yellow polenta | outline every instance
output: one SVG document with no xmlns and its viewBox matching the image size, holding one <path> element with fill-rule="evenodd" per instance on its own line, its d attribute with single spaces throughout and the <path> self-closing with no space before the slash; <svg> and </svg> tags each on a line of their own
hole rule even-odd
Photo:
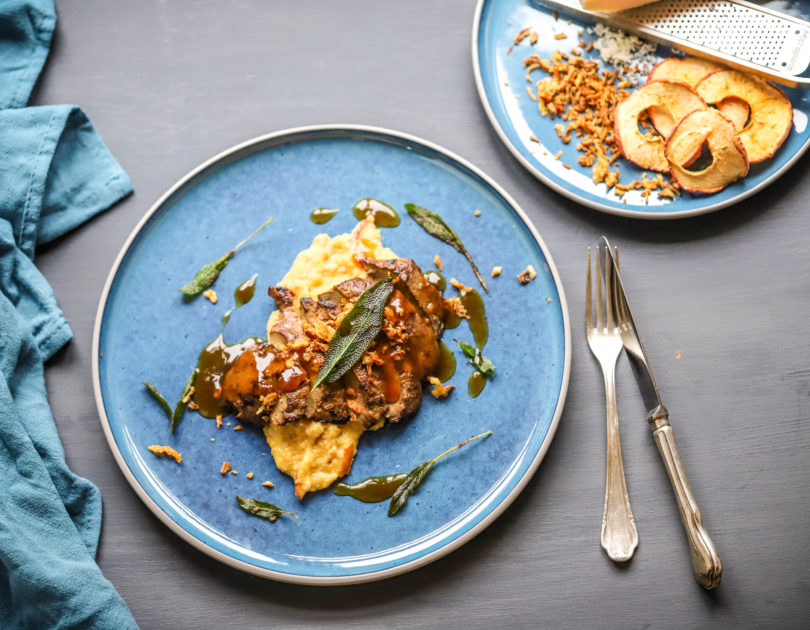
<svg viewBox="0 0 810 630">
<path fill-rule="evenodd" d="M 283 425 L 265 424 L 264 432 L 276 464 L 281 471 L 294 479 L 296 496 L 301 498 L 308 492 L 324 489 L 338 478 L 349 472 L 359 439 L 365 429 L 360 423 L 350 421 L 343 425 L 329 424 L 308 420 L 302 420 Z M 300 252 L 279 285 L 290 289 L 296 297 L 316 297 L 339 283 L 352 278 L 368 276 L 365 271 L 356 261 L 357 255 L 382 259 L 392 259 L 397 257 L 390 249 L 383 247 L 380 232 L 369 219 L 360 223 L 351 233 L 330 237 L 326 234 L 317 235 L 309 248 Z M 277 319 L 279 313 L 273 312 L 268 322 L 268 332 Z"/>
</svg>

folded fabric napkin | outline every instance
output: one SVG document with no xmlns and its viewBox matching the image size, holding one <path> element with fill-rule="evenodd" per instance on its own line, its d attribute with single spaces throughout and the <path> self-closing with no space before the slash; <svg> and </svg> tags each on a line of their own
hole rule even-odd
<svg viewBox="0 0 810 630">
<path fill-rule="evenodd" d="M 132 192 L 131 184 L 82 111 L 74 106 L 24 107 L 47 56 L 55 15 L 52 0 L 0 0 L 0 108 L 0 160 L 0 489 L 0 628 L 138 628 L 126 605 L 95 563 L 101 520 L 101 497 L 95 485 L 69 471 L 46 396 L 43 363 L 73 336 L 49 286 L 33 262 L 36 245 L 53 240 Z"/>
</svg>

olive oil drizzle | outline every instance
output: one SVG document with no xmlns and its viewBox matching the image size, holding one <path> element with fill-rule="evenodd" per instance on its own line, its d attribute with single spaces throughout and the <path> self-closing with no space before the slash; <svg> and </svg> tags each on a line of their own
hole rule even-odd
<svg viewBox="0 0 810 630">
<path fill-rule="evenodd" d="M 339 482 L 333 487 L 333 491 L 336 495 L 343 496 L 350 496 L 358 500 L 369 503 L 378 502 L 389 499 L 404 481 L 407 476 L 406 472 L 390 475 L 370 477 L 353 484 L 348 484 L 344 482 Z"/>
<path fill-rule="evenodd" d="M 483 298 L 477 290 L 471 289 L 460 294 L 459 298 L 469 317 L 467 321 L 476 346 L 482 351 L 488 340 L 488 323 Z M 440 362 L 435 376 L 443 383 L 448 381 L 456 372 L 456 360 L 451 350 L 444 342 L 440 342 Z M 468 381 L 468 392 L 471 398 L 477 397 L 483 390 L 486 384 L 486 377 L 477 370 L 473 370 Z M 444 312 L 444 329 L 454 329 L 458 327 L 463 319 L 452 309 L 446 308 Z M 442 291 L 446 289 L 447 284 L 444 276 L 436 270 L 430 270 L 424 273 L 425 278 Z"/>
<path fill-rule="evenodd" d="M 212 418 L 227 412 L 226 404 L 220 397 L 222 382 L 230 367 L 246 349 L 263 341 L 260 337 L 250 337 L 234 344 L 228 344 L 224 338 L 224 331 L 233 311 L 249 303 L 254 296 L 257 274 L 238 285 L 234 292 L 234 306 L 222 316 L 220 334 L 205 346 L 199 355 L 195 372 L 193 400 L 198 407 L 198 412 L 205 417 Z"/>
<path fill-rule="evenodd" d="M 423 273 L 426 280 L 436 286 L 440 291 L 445 291 L 447 284 L 445 277 L 439 272 L 435 270 L 430 270 Z"/>
<path fill-rule="evenodd" d="M 338 212 L 340 210 L 336 209 L 323 207 L 317 207 L 310 214 L 310 220 L 316 224 L 324 224 L 331 220 Z"/>
<path fill-rule="evenodd" d="M 363 198 L 356 202 L 352 210 L 354 217 L 361 221 L 369 217 L 373 218 L 375 225 L 379 227 L 393 228 L 401 224 L 399 215 L 394 208 L 376 198 Z"/>
<path fill-rule="evenodd" d="M 455 311 L 447 307 L 444 312 L 444 326 L 446 330 L 454 329 L 458 327 L 461 323 L 462 319 Z"/>
<path fill-rule="evenodd" d="M 235 344 L 228 344 L 225 340 L 222 332 L 200 352 L 197 364 L 193 398 L 198 407 L 198 413 L 207 418 L 214 418 L 218 415 L 226 415 L 227 407 L 220 394 L 225 375 L 236 360 L 246 349 L 261 342 L 261 339 L 251 337 Z"/>
<path fill-rule="evenodd" d="M 251 301 L 255 293 L 257 274 L 254 274 L 252 277 L 242 283 L 235 289 L 234 293 L 235 309 L 243 306 Z"/>
<path fill-rule="evenodd" d="M 440 357 L 439 364 L 437 368 L 435 376 L 443 383 L 447 382 L 455 374 L 457 365 L 455 356 L 449 347 L 445 343 L 444 341 L 440 341 L 439 345 L 440 353 Z"/>
<path fill-rule="evenodd" d="M 486 384 L 486 377 L 479 371 L 474 369 L 471 374 L 468 380 L 468 392 L 471 398 L 476 398 L 483 390 Z"/>
<path fill-rule="evenodd" d="M 255 273 L 252 277 L 238 285 L 234 292 L 234 306 L 230 309 L 222 316 L 221 323 L 223 331 L 225 326 L 229 321 L 232 314 L 235 310 L 245 305 L 251 301 L 255 292 L 255 286 L 257 275 Z"/>
<path fill-rule="evenodd" d="M 480 294 L 477 290 L 473 289 L 460 295 L 460 299 L 469 316 L 468 323 L 476 346 L 482 351 L 488 340 L 488 324 L 483 300 Z"/>
<path fill-rule="evenodd" d="M 462 303 L 469 316 L 468 322 L 476 347 L 482 351 L 488 340 L 488 323 L 483 299 L 477 290 L 472 289 L 459 296 Z M 468 379 L 468 392 L 471 398 L 476 398 L 483 390 L 488 379 L 478 370 L 474 368 Z"/>
</svg>

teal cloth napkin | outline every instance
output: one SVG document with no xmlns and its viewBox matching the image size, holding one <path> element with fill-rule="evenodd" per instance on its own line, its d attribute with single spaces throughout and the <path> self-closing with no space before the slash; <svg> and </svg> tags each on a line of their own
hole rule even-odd
<svg viewBox="0 0 810 630">
<path fill-rule="evenodd" d="M 51 38 L 56 21 L 53 0 L 0 0 L 0 108 L 23 107 L 27 104 L 32 90 L 48 55 Z"/>
<path fill-rule="evenodd" d="M 47 282 L 33 263 L 36 245 L 53 240 L 132 192 L 131 183 L 81 110 L 74 106 L 24 107 L 47 56 L 55 15 L 52 0 L 0 0 L 0 108 L 0 180 L 0 629 L 97 628 L 124 630 L 138 627 L 124 602 L 94 562 L 101 526 L 101 496 L 95 485 L 69 471 L 47 399 L 43 363 L 71 339 L 72 333 Z"/>
</svg>

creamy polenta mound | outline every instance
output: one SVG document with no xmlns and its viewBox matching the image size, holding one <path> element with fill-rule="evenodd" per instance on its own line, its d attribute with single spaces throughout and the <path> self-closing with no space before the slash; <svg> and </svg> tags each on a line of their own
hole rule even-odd
<svg viewBox="0 0 810 630">
<path fill-rule="evenodd" d="M 311 420 L 302 420 L 281 425 L 267 423 L 263 429 L 276 465 L 281 471 L 294 479 L 296 497 L 301 498 L 307 493 L 327 488 L 338 478 L 348 474 L 355 456 L 358 442 L 365 429 L 360 423 L 350 421 L 343 424 L 329 424 Z M 344 281 L 369 275 L 355 258 L 396 259 L 396 254 L 382 245 L 381 234 L 371 219 L 360 222 L 351 233 L 330 237 L 326 234 L 317 234 L 309 248 L 300 252 L 279 285 L 288 288 L 297 297 L 315 297 Z M 273 311 L 268 322 L 268 339 L 270 329 L 278 319 L 278 311 Z M 378 429 L 383 423 L 372 428 Z"/>
</svg>

